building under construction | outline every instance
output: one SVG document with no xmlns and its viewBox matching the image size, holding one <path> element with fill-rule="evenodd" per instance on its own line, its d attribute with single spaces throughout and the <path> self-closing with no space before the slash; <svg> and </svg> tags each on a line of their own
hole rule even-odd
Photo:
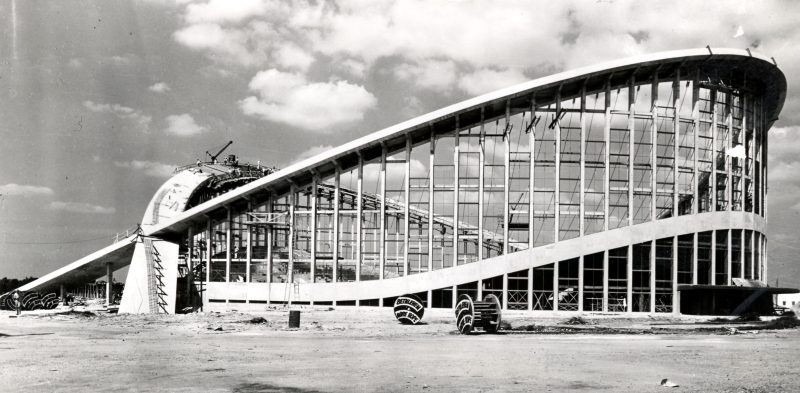
<svg viewBox="0 0 800 393">
<path fill-rule="evenodd" d="M 784 105 L 787 80 L 774 61 L 749 51 L 705 48 L 646 55 L 553 75 L 480 96 L 361 137 L 279 171 L 237 163 L 233 157 L 221 163 L 213 160 L 181 169 L 154 194 L 139 229 L 109 246 L 26 285 L 23 290 L 45 292 L 95 279 L 130 265 L 119 312 L 174 312 L 186 309 L 224 310 L 279 304 L 354 306 L 391 306 L 398 295 L 417 294 L 429 308 L 451 308 L 459 294 L 480 298 L 494 293 L 506 310 L 731 314 L 771 304 L 771 294 L 783 289 L 765 287 L 768 272 L 766 227 L 768 131 Z"/>
</svg>

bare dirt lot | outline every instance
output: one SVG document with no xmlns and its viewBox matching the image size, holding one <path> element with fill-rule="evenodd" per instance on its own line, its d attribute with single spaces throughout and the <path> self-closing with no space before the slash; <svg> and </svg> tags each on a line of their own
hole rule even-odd
<svg viewBox="0 0 800 393">
<path fill-rule="evenodd" d="M 0 312 L 0 391 L 97 391 L 246 392 L 377 391 L 698 391 L 773 392 L 800 391 L 796 380 L 800 330 L 765 330 L 762 324 L 705 324 L 708 318 L 668 317 L 586 316 L 575 325 L 565 323 L 572 315 L 531 317 L 520 314 L 503 316 L 513 329 L 497 335 L 458 335 L 450 310 L 434 310 L 425 314 L 423 326 L 399 325 L 388 308 L 341 308 L 331 311 L 326 308 L 302 309 L 300 330 L 287 330 L 288 310 L 267 310 L 256 313 L 203 313 L 184 315 L 117 315 L 102 313 L 28 314 L 12 319 L 9 312 Z M 665 377 L 681 386 L 667 389 L 658 383 Z"/>
</svg>

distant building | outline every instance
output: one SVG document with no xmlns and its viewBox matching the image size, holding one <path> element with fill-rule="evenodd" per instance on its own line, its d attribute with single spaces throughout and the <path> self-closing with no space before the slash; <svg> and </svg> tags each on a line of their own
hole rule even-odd
<svg viewBox="0 0 800 393">
<path fill-rule="evenodd" d="M 767 134 L 785 102 L 786 79 L 772 60 L 748 51 L 725 49 L 694 49 L 640 56 L 553 75 L 480 96 L 362 137 L 281 170 L 239 183 L 224 163 L 201 171 L 195 164 L 166 182 L 154 197 L 145 216 L 143 237 L 123 240 L 28 285 L 26 289 L 46 289 L 131 264 L 120 312 L 169 312 L 199 306 L 209 309 L 242 309 L 282 303 L 347 306 L 388 306 L 399 295 L 417 293 L 429 307 L 451 308 L 458 294 L 497 295 L 505 309 L 661 313 L 737 313 L 742 307 L 771 306 L 772 288 L 766 288 Z"/>
</svg>

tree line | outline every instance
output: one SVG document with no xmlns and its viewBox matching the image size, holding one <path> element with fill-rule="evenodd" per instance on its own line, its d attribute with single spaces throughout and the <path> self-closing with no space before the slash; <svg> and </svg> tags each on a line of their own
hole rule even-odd
<svg viewBox="0 0 800 393">
<path fill-rule="evenodd" d="M 12 278 L 3 277 L 0 281 L 0 294 L 6 293 L 37 279 L 37 277 L 26 277 L 22 279 Z"/>
</svg>

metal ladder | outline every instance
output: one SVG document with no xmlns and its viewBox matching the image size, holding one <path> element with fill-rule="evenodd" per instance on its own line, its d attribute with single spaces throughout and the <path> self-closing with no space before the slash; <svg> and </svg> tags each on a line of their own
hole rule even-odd
<svg viewBox="0 0 800 393">
<path fill-rule="evenodd" d="M 163 273 L 163 267 L 161 263 L 160 255 L 153 243 L 152 239 L 144 237 L 143 241 L 147 265 L 148 285 L 148 293 L 149 309 L 151 313 L 167 313 L 166 306 L 167 306 L 166 297 L 167 296 L 164 290 Z"/>
</svg>

